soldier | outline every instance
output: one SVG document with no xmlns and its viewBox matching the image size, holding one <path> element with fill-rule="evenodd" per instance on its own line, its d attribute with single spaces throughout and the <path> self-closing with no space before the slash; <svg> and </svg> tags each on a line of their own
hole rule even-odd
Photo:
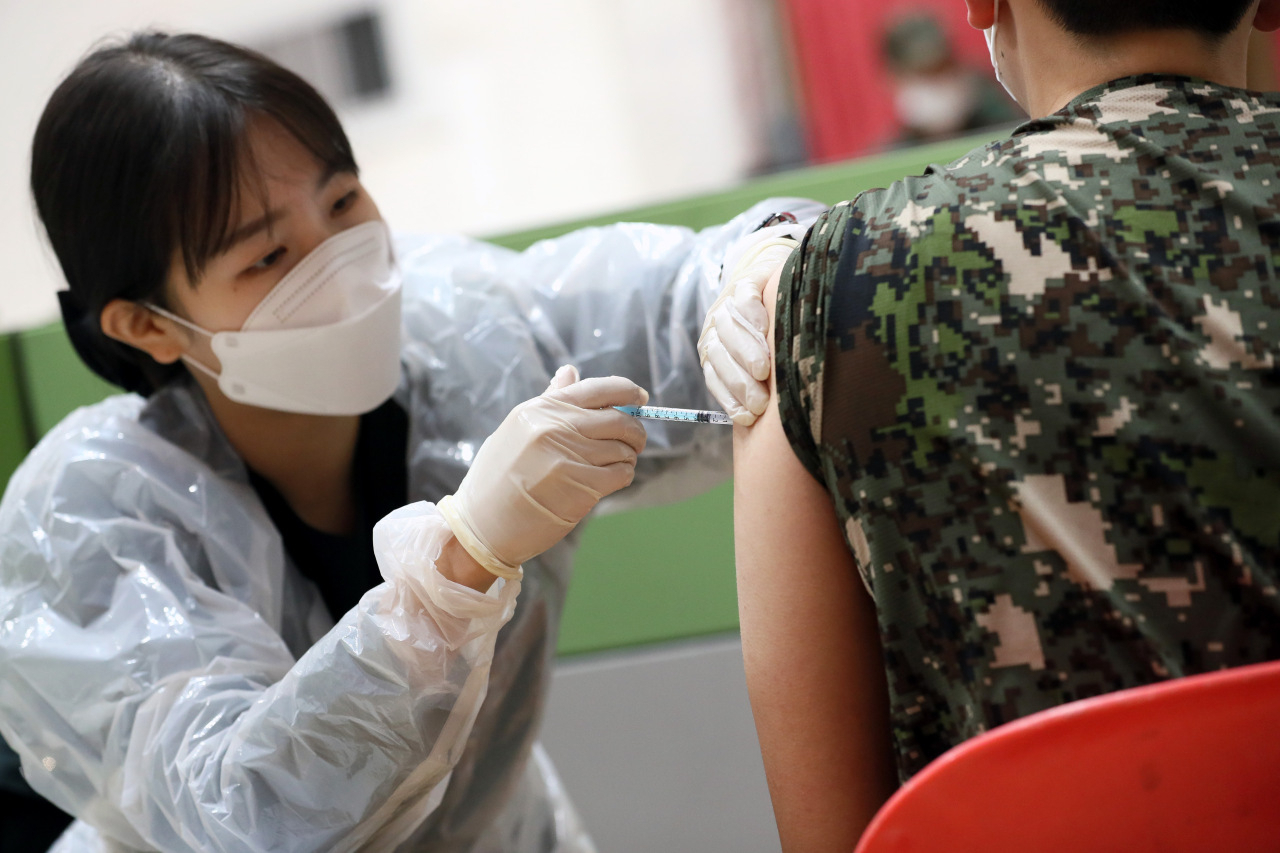
<svg viewBox="0 0 1280 853">
<path fill-rule="evenodd" d="M 776 380 L 766 407 L 737 394 L 737 423 L 762 417 L 735 437 L 735 485 L 740 614 L 750 695 L 784 850 L 852 849 L 863 827 L 894 787 L 951 747 L 994 726 L 1063 703 L 1169 678 L 1280 657 L 1280 96 L 1243 89 L 1250 31 L 1280 27 L 1280 0 L 1128 0 L 966 0 L 971 24 L 986 31 L 998 77 L 1034 119 L 957 161 L 835 206 L 821 217 L 767 287 Z M 724 314 L 711 320 L 724 339 L 733 324 Z"/>
</svg>

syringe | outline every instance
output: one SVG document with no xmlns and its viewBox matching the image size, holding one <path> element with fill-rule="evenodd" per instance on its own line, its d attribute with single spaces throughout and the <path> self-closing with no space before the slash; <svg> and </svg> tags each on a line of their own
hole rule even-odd
<svg viewBox="0 0 1280 853">
<path fill-rule="evenodd" d="M 724 412 L 648 406 L 617 406 L 619 411 L 641 418 L 696 423 L 732 425 L 732 419 Z"/>
</svg>

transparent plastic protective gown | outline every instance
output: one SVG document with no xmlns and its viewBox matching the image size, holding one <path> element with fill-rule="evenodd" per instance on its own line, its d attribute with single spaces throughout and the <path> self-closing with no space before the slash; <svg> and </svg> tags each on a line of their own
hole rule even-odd
<svg viewBox="0 0 1280 853">
<path fill-rule="evenodd" d="M 28 782 L 39 792 L 78 818 L 56 850 L 276 851 L 581 851 L 594 849 L 536 739 L 577 535 L 525 564 L 522 580 L 499 581 L 485 594 L 443 580 L 433 565 L 448 531 L 433 502 L 456 489 L 481 443 L 514 406 L 543 392 L 558 365 L 575 363 L 584 377 L 617 374 L 641 384 L 657 405 L 710 408 L 695 347 L 705 312 L 716 297 L 724 248 L 779 209 L 814 216 L 823 208 L 812 202 L 781 198 L 761 203 L 724 226 L 697 233 L 675 226 L 628 224 L 579 231 L 517 253 L 455 235 L 399 240 L 396 250 L 404 274 L 403 377 L 395 397 L 411 417 L 408 459 L 411 503 L 378 524 L 373 543 L 384 580 L 334 624 L 314 587 L 299 573 L 193 381 L 178 382 L 148 399 L 121 395 L 72 414 L 46 436 L 14 475 L 0 504 L 0 733 L 19 753 Z M 730 431 L 650 422 L 634 483 L 600 508 L 667 501 L 700 492 L 729 473 Z"/>
</svg>

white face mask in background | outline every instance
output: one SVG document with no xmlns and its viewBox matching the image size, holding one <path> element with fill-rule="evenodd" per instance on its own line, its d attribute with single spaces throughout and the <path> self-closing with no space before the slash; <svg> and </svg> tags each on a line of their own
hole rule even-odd
<svg viewBox="0 0 1280 853">
<path fill-rule="evenodd" d="M 399 381 L 401 277 L 395 265 L 385 222 L 372 220 L 332 236 L 306 256 L 263 298 L 239 331 L 210 332 L 154 305 L 149 309 L 209 338 L 222 367 L 221 374 L 184 355 L 184 362 L 218 380 L 219 388 L 227 397 L 241 403 L 283 411 L 327 415 L 363 414 L 384 403 L 393 393 Z"/>
<path fill-rule="evenodd" d="M 899 117 L 907 126 L 931 134 L 938 134 L 961 130 L 975 107 L 977 93 L 972 78 L 966 74 L 958 73 L 946 76 L 936 75 L 929 79 L 910 80 L 899 85 L 895 94 L 895 107 Z"/>
</svg>

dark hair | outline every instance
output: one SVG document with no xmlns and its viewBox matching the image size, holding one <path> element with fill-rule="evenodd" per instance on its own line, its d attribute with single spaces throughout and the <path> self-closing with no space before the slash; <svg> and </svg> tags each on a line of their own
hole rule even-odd
<svg viewBox="0 0 1280 853">
<path fill-rule="evenodd" d="M 245 138 L 249 121 L 258 115 L 274 119 L 331 170 L 357 171 L 352 150 L 338 119 L 324 99 L 301 78 L 254 51 L 203 36 L 142 31 L 121 44 L 98 48 L 81 61 L 53 93 L 38 123 L 32 147 L 31 186 L 38 212 L 70 289 L 59 294 L 65 324 L 77 353 L 96 374 L 125 389 L 148 395 L 182 371 L 180 365 L 160 365 L 143 352 L 105 336 L 98 321 L 104 305 L 116 298 L 163 303 L 163 289 L 173 259 L 180 253 L 190 280 L 197 281 L 208 261 L 223 250 L 239 203 L 241 175 L 256 171 Z"/>
<path fill-rule="evenodd" d="M 1212 39 L 1223 37 L 1237 27 L 1252 0 L 1128 0 L 1039 0 L 1058 24 L 1070 33 L 1080 36 L 1104 36 L 1133 31 L 1179 29 L 1191 30 Z"/>
</svg>

